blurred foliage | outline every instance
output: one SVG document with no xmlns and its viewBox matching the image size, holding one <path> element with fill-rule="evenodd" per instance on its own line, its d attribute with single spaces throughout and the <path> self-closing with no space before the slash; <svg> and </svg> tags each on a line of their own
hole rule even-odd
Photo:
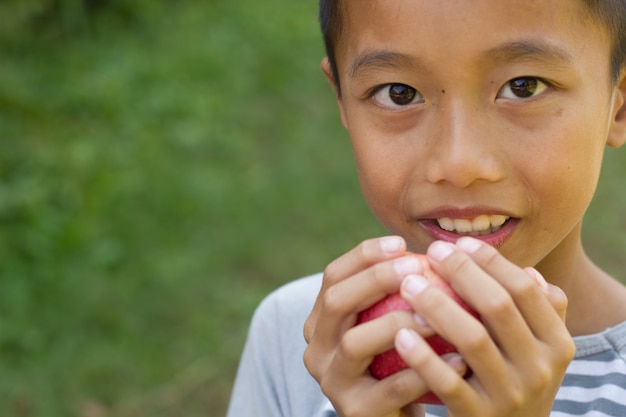
<svg viewBox="0 0 626 417">
<path fill-rule="evenodd" d="M 0 11 L 0 260 L 0 409 L 3 416 L 116 416 L 223 415 L 251 312 L 265 294 L 283 282 L 317 270 L 359 240 L 380 232 L 360 197 L 348 143 L 338 123 L 333 97 L 318 69 L 322 54 L 313 2 L 194 1 L 25 1 L 2 2 Z"/>
<path fill-rule="evenodd" d="M 40 35 L 54 35 L 81 36 L 99 26 L 107 26 L 109 31 L 111 26 L 120 25 L 136 24 L 143 17 L 159 8 L 164 2 L 144 0 L 5 0 L 0 5 L 0 36 L 4 41 L 11 40 L 17 40 L 33 33 Z"/>
<path fill-rule="evenodd" d="M 2 416 L 223 416 L 250 315 L 258 302 L 270 290 L 291 279 L 320 270 L 327 262 L 363 239 L 384 233 L 370 214 L 361 197 L 347 137 L 340 126 L 332 93 L 318 70 L 323 51 L 316 20 L 316 2 L 251 1 L 49 0 L 6 0 L 0 4 L 0 284 L 0 412 Z M 625 225 L 622 213 L 626 203 L 620 184 L 626 173 L 624 151 L 610 151 L 600 190 L 589 214 L 585 237 L 595 258 L 611 272 L 624 276 Z"/>
</svg>

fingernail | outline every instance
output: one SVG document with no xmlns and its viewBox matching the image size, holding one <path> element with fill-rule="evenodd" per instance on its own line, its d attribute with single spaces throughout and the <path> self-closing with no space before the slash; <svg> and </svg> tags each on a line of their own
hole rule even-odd
<svg viewBox="0 0 626 417">
<path fill-rule="evenodd" d="M 469 237 L 466 237 L 459 239 L 456 243 L 457 246 L 465 252 L 468 253 L 473 253 L 477 251 L 481 246 L 482 245 L 480 241 L 476 239 Z"/>
<path fill-rule="evenodd" d="M 392 254 L 396 253 L 402 249 L 404 245 L 404 241 L 401 237 L 397 236 L 387 236 L 389 237 L 384 237 L 379 240 L 379 243 L 382 250 L 384 252 L 387 254 Z"/>
<path fill-rule="evenodd" d="M 415 274 L 421 272 L 421 265 L 418 259 L 414 257 L 405 257 L 394 261 L 394 269 L 400 277 L 404 277 L 411 274 Z"/>
<path fill-rule="evenodd" d="M 405 328 L 401 328 L 398 332 L 396 336 L 396 347 L 403 351 L 407 351 L 411 349 L 416 346 L 417 342 L 417 336 L 414 331 Z"/>
<path fill-rule="evenodd" d="M 402 283 L 401 288 L 402 293 L 410 296 L 414 296 L 422 292 L 429 284 L 428 280 L 421 276 L 412 274 L 405 277 Z"/>
<path fill-rule="evenodd" d="M 445 355 L 444 359 L 447 364 L 458 372 L 463 374 L 465 370 L 467 366 L 462 356 L 457 353 L 452 353 Z"/>
<path fill-rule="evenodd" d="M 446 258 L 453 253 L 454 249 L 453 245 L 449 243 L 441 241 L 436 241 L 429 247 L 428 251 L 428 255 L 434 259 L 438 261 L 442 261 Z"/>
<path fill-rule="evenodd" d="M 414 321 L 421 327 L 425 329 L 429 329 L 430 327 L 429 325 L 421 316 L 416 313 L 414 313 L 413 316 Z"/>
</svg>

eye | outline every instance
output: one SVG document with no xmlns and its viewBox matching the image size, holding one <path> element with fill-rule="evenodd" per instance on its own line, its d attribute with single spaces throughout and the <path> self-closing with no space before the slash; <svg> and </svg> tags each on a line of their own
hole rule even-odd
<svg viewBox="0 0 626 417">
<path fill-rule="evenodd" d="M 507 82 L 498 93 L 498 97 L 501 98 L 516 100 L 530 98 L 539 95 L 549 88 L 548 84 L 537 77 L 520 77 Z"/>
<path fill-rule="evenodd" d="M 392 108 L 400 108 L 416 102 L 423 102 L 423 98 L 419 92 L 414 88 L 404 84 L 387 84 L 375 88 L 370 95 L 379 104 L 385 107 Z"/>
</svg>

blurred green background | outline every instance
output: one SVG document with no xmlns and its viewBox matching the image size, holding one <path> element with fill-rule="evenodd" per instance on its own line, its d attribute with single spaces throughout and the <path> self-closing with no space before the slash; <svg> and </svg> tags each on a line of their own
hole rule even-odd
<svg viewBox="0 0 626 417">
<path fill-rule="evenodd" d="M 317 1 L 237 0 L 185 1 L 121 0 L 6 0 L 0 4 L 0 415 L 20 417 L 207 416 L 223 416 L 251 314 L 263 295 L 291 279 L 321 270 L 326 263 L 365 238 L 384 233 L 370 215 L 360 195 L 348 141 L 340 125 L 333 96 L 318 68 L 323 51 L 316 20 Z M 625 151 L 609 151 L 601 188 L 588 216 L 585 234 L 590 253 L 609 271 L 624 278 L 626 243 Z"/>
</svg>

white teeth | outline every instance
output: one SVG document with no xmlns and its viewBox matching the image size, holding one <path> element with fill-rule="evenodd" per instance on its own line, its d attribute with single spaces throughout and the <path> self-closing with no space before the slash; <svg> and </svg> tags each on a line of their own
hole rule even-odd
<svg viewBox="0 0 626 417">
<path fill-rule="evenodd" d="M 480 215 L 473 219 L 454 219 L 446 217 L 437 219 L 439 225 L 442 229 L 460 234 L 477 235 L 483 235 L 495 232 L 501 228 L 501 227 L 509 218 L 508 216 L 500 215 Z"/>
<path fill-rule="evenodd" d="M 454 228 L 461 233 L 469 233 L 473 230 L 473 226 L 471 221 L 466 219 L 457 219 L 453 221 L 454 225 Z"/>
</svg>

